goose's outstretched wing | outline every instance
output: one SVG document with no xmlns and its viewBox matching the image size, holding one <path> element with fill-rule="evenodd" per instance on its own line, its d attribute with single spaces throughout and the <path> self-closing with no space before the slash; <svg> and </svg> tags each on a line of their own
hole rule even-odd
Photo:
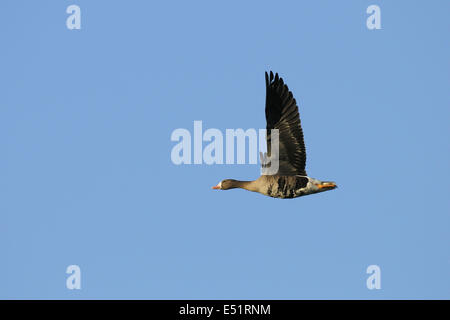
<svg viewBox="0 0 450 320">
<path fill-rule="evenodd" d="M 265 73 L 266 89 L 266 105 L 265 109 L 267 126 L 266 125 L 267 144 L 267 148 L 269 156 L 271 155 L 271 129 L 279 129 L 279 166 L 278 175 L 302 175 L 306 176 L 305 166 L 306 162 L 306 152 L 297 104 L 292 94 L 277 73 L 274 75 L 270 70 L 270 78 L 267 72 Z"/>
</svg>

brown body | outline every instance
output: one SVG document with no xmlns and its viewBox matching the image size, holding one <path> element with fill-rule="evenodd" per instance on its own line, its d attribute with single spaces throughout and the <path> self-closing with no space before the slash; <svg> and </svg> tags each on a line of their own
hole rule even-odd
<svg viewBox="0 0 450 320">
<path fill-rule="evenodd" d="M 271 197 L 284 199 L 289 198 L 294 198 L 309 194 L 320 192 L 333 189 L 337 186 L 331 182 L 326 182 L 316 183 L 317 180 L 304 176 L 291 176 L 269 175 L 262 175 L 257 180 L 251 181 L 243 181 L 228 179 L 221 181 L 219 185 L 213 188 L 224 190 L 239 188 L 254 192 L 257 192 Z"/>
</svg>

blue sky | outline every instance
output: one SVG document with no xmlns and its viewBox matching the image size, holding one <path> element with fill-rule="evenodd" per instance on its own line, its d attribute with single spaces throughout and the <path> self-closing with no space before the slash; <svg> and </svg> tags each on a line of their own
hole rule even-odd
<svg viewBox="0 0 450 320">
<path fill-rule="evenodd" d="M 10 1 L 0 3 L 0 35 L 2 43 L 0 66 L 0 195 L 0 254 L 0 298 L 117 299 L 369 299 L 450 298 L 450 200 L 449 92 L 450 62 L 448 1 L 226 1 Z M 308 154 L 307 173 L 314 178 L 337 181 L 339 189 L 292 200 L 279 200 L 241 190 L 213 191 L 210 187 L 225 178 L 254 179 L 259 175 L 258 165 L 174 165 L 170 159 L 172 131 L 180 127 L 193 131 L 193 120 L 202 120 L 204 128 L 264 128 L 264 70 L 278 71 L 298 100 Z M 381 6 L 381 30 L 366 29 L 366 8 L 373 3 Z M 66 289 L 66 267 L 73 264 L 81 266 L 81 290 Z M 381 267 L 381 290 L 366 289 L 366 268 L 374 264 Z M 81 7 L 81 30 L 66 29 L 67 7 L 73 3 Z"/>
</svg>

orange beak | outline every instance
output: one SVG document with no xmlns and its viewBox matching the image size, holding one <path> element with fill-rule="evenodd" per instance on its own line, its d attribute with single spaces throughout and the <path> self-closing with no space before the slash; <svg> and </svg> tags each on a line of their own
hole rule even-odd
<svg viewBox="0 0 450 320">
<path fill-rule="evenodd" d="M 221 189 L 220 185 L 215 185 L 217 186 L 213 186 L 212 189 L 215 189 L 220 190 Z"/>
<path fill-rule="evenodd" d="M 317 185 L 319 189 L 326 188 L 328 188 L 333 189 L 337 187 L 337 185 L 335 183 L 331 182 L 324 182 L 324 183 Z"/>
</svg>

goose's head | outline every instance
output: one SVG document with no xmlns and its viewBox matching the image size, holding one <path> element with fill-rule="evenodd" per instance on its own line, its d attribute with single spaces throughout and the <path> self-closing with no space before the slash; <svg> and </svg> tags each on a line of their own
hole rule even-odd
<svg viewBox="0 0 450 320">
<path fill-rule="evenodd" d="M 236 182 L 238 181 L 231 179 L 226 179 L 221 181 L 217 184 L 218 185 L 212 187 L 212 189 L 222 190 L 226 190 L 238 187 L 236 186 Z"/>
</svg>

